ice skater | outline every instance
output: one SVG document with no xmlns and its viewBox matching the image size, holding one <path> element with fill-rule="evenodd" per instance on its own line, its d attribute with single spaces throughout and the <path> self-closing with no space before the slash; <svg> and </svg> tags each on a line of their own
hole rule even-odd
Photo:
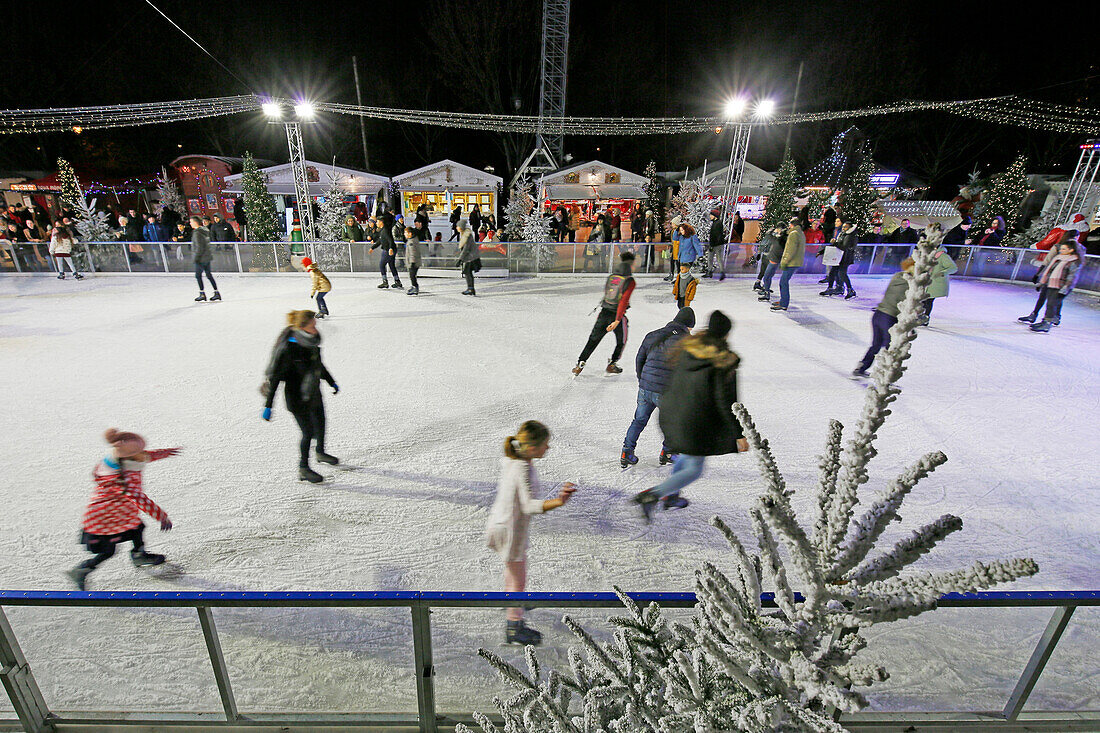
<svg viewBox="0 0 1100 733">
<path fill-rule="evenodd" d="M 915 261 L 910 257 L 901 262 L 902 270 L 894 275 L 888 284 L 883 297 L 872 316 L 872 343 L 861 361 L 852 372 L 852 378 L 865 378 L 876 354 L 883 348 L 888 348 L 890 343 L 890 330 L 898 321 L 900 303 L 904 298 L 909 284 L 904 274 L 912 271 Z"/>
<path fill-rule="evenodd" d="M 381 248 L 380 261 L 380 270 L 382 281 L 377 289 L 403 289 L 396 265 L 396 247 L 391 228 L 387 226 L 383 218 L 376 219 L 373 235 L 373 243 L 369 251 Z M 387 265 L 394 278 L 393 286 L 389 284 L 386 271 Z"/>
<path fill-rule="evenodd" d="M 474 273 L 480 269 L 479 246 L 466 220 L 460 219 L 455 223 L 459 236 L 458 264 L 467 286 L 462 295 L 476 296 L 474 281 Z"/>
<path fill-rule="evenodd" d="M 495 500 L 490 510 L 486 526 L 486 542 L 489 547 L 500 554 L 505 563 L 504 584 L 506 592 L 522 592 L 526 589 L 528 536 L 530 516 L 559 508 L 569 501 L 576 488 L 573 483 L 565 483 L 556 499 L 542 500 L 534 497 L 538 492 L 538 479 L 532 461 L 543 457 L 547 452 L 550 433 L 547 427 L 539 422 L 531 420 L 523 423 L 515 435 L 506 438 Z M 541 633 L 524 625 L 523 607 L 508 607 L 506 611 L 506 627 L 505 642 L 509 644 L 538 645 L 541 641 Z"/>
<path fill-rule="evenodd" d="M 311 275 L 311 299 L 315 298 L 318 306 L 318 311 L 317 318 L 324 318 L 329 316 L 329 312 L 325 300 L 326 296 L 332 289 L 331 281 L 327 277 L 313 261 L 308 257 L 303 257 L 301 263 L 307 273 Z"/>
<path fill-rule="evenodd" d="M 638 463 L 635 449 L 639 438 L 657 407 L 661 395 L 667 387 L 672 371 L 669 355 L 680 340 L 689 335 L 696 322 L 695 311 L 689 307 L 682 307 L 672 321 L 661 328 L 650 332 L 643 340 L 636 357 L 636 371 L 639 382 L 636 411 L 626 434 L 621 453 L 620 464 L 623 469 Z M 665 465 L 672 461 L 672 456 L 663 442 L 658 464 Z"/>
<path fill-rule="evenodd" d="M 67 262 L 76 280 L 84 279 L 71 255 L 75 241 L 70 229 L 59 221 L 52 230 L 48 247 L 49 254 L 54 258 L 58 271 L 58 279 L 65 280 L 64 266 Z"/>
<path fill-rule="evenodd" d="M 321 381 L 327 382 L 335 394 L 339 394 L 339 387 L 321 360 L 320 349 L 321 337 L 317 329 L 316 314 L 310 310 L 295 310 L 287 314 L 287 326 L 280 335 L 273 349 L 261 391 L 266 401 L 260 417 L 267 421 L 272 419 L 272 407 L 279 384 L 283 382 L 286 407 L 294 416 L 302 433 L 299 445 L 299 480 L 320 483 L 324 477 L 309 467 L 310 442 L 315 443 L 315 457 L 319 462 L 334 465 L 340 463 L 337 458 L 325 452 L 326 420 L 320 385 Z"/>
<path fill-rule="evenodd" d="M 630 252 L 623 252 L 620 256 L 620 262 L 615 271 L 605 280 L 604 295 L 599 306 L 600 310 L 588 340 L 580 355 L 577 364 L 571 371 L 575 376 L 581 373 L 588 359 L 607 333 L 614 332 L 616 340 L 616 346 L 606 368 L 607 373 L 616 374 L 623 373 L 617 363 L 622 354 L 627 338 L 628 322 L 625 314 L 629 306 L 630 297 L 636 287 L 632 272 L 635 256 Z"/>
<path fill-rule="evenodd" d="M 690 305 L 695 296 L 699 280 L 690 273 L 691 265 L 685 262 L 680 262 L 679 270 L 673 282 L 673 295 L 678 308 L 683 308 Z"/>
<path fill-rule="evenodd" d="M 947 297 L 949 292 L 949 276 L 959 271 L 957 265 L 942 246 L 943 238 L 942 225 L 938 222 L 933 222 L 922 235 L 922 241 L 926 241 L 935 247 L 932 255 L 933 259 L 933 265 L 931 271 L 931 279 L 926 292 L 926 297 L 922 302 L 924 313 L 917 322 L 919 326 L 928 326 L 932 310 L 936 298 Z"/>
<path fill-rule="evenodd" d="M 143 492 L 143 468 L 147 463 L 179 454 L 181 448 L 174 448 L 146 451 L 146 441 L 140 435 L 111 428 L 106 431 L 104 436 L 111 448 L 108 454 L 95 468 L 93 474 L 96 485 L 83 517 L 81 542 L 94 556 L 67 572 L 80 591 L 85 591 L 87 576 L 102 563 L 114 555 L 118 544 L 132 542 L 131 561 L 137 567 L 162 564 L 166 559 L 163 555 L 148 552 L 145 548 L 143 536 L 144 528 L 140 515 L 144 513 L 159 521 L 161 530 L 168 531 L 174 526 L 166 513 Z"/>
<path fill-rule="evenodd" d="M 422 238 L 416 230 L 407 226 L 404 230 L 405 248 L 405 257 L 409 275 L 411 282 L 411 286 L 406 295 L 415 296 L 419 295 L 419 290 L 417 274 L 422 262 L 422 256 L 420 248 Z"/>
<path fill-rule="evenodd" d="M 200 291 L 194 301 L 198 302 L 207 301 L 203 283 L 203 272 L 214 290 L 209 301 L 221 301 L 221 297 L 211 271 L 211 264 L 213 256 L 210 241 L 210 231 L 203 223 L 202 219 L 197 216 L 191 216 L 189 220 L 191 228 L 191 242 L 195 275 Z"/>
<path fill-rule="evenodd" d="M 1060 324 L 1062 302 L 1074 288 L 1080 276 L 1083 259 L 1083 249 L 1076 239 L 1077 231 L 1068 231 L 1063 234 L 1059 244 L 1058 253 L 1053 257 L 1047 256 L 1045 265 L 1038 274 L 1037 287 L 1039 294 L 1032 314 L 1018 318 L 1020 322 L 1031 323 L 1031 330 L 1044 333 L 1048 332 L 1055 326 Z M 1034 322 L 1045 302 L 1046 308 L 1043 319 L 1038 323 Z"/>
<path fill-rule="evenodd" d="M 659 424 L 664 434 L 667 450 L 677 454 L 672 472 L 663 483 L 634 495 L 633 501 L 641 507 L 645 521 L 649 522 L 659 501 L 664 509 L 683 508 L 690 504 L 680 493 L 682 489 L 699 478 L 702 473 L 706 457 L 748 451 L 748 445 L 739 422 L 732 412 L 732 406 L 737 400 L 737 369 L 740 357 L 729 348 L 727 337 L 733 324 L 721 311 L 714 311 L 709 318 L 707 331 L 684 337 L 677 345 L 677 354 L 668 387 L 661 395 Z"/>
</svg>

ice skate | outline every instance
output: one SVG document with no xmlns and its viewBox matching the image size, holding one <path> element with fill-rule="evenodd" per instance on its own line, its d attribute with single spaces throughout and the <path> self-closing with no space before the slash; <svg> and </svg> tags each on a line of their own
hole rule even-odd
<svg viewBox="0 0 1100 733">
<path fill-rule="evenodd" d="M 758 301 L 765 302 L 769 302 L 771 297 L 771 290 L 761 289 L 760 292 L 760 296 L 758 297 Z"/>
<path fill-rule="evenodd" d="M 928 326 L 930 321 L 929 315 L 922 315 L 918 317 L 917 326 Z"/>
<path fill-rule="evenodd" d="M 819 282 L 819 284 L 825 284 L 828 282 L 828 278 L 826 277 L 827 278 L 823 278 L 817 282 Z"/>
<path fill-rule="evenodd" d="M 160 565 L 165 562 L 165 556 L 160 554 L 150 553 L 143 549 L 141 550 L 132 550 L 130 554 L 132 562 L 135 567 L 139 567 Z"/>
<path fill-rule="evenodd" d="M 610 374 L 622 374 L 623 370 L 617 363 L 613 361 L 609 361 L 605 371 Z"/>
<path fill-rule="evenodd" d="M 686 508 L 691 503 L 687 499 L 682 497 L 678 494 L 674 494 L 666 497 L 662 500 L 662 509 L 665 510 L 682 508 Z"/>
<path fill-rule="evenodd" d="M 770 310 L 774 312 L 781 311 L 786 311 L 788 308 L 777 303 L 771 306 Z"/>
<path fill-rule="evenodd" d="M 585 366 L 585 361 L 578 361 L 576 366 L 572 370 L 572 374 L 577 377 L 582 371 Z"/>
<path fill-rule="evenodd" d="M 620 461 L 621 468 L 625 469 L 629 467 L 637 464 L 639 460 L 633 450 L 623 450 L 621 454 Z"/>
<path fill-rule="evenodd" d="M 850 376 L 854 379 L 861 379 L 866 378 L 870 375 L 866 370 L 858 367 L 852 371 Z"/>
<path fill-rule="evenodd" d="M 202 291 L 201 290 L 199 296 L 195 298 L 195 302 L 200 302 L 208 300 L 204 292 Z"/>
<path fill-rule="evenodd" d="M 378 289 L 382 289 L 384 290 L 389 289 L 389 285 L 388 280 L 383 280 L 382 283 L 377 286 Z"/>
<path fill-rule="evenodd" d="M 320 483 L 324 480 L 322 475 L 314 471 L 308 467 L 300 467 L 298 473 L 299 481 L 308 481 L 312 483 Z"/>
<path fill-rule="evenodd" d="M 541 644 L 542 637 L 541 633 L 525 625 L 524 621 L 520 620 L 518 621 L 508 621 L 506 627 L 505 644 L 512 645 L 537 645 Z"/>
<path fill-rule="evenodd" d="M 663 449 L 662 450 L 659 457 L 659 465 L 663 466 L 669 464 L 673 462 L 673 454 Z"/>
<path fill-rule="evenodd" d="M 1034 312 L 1028 315 L 1020 317 L 1017 319 L 1019 322 L 1033 324 L 1036 319 L 1038 314 Z"/>
<path fill-rule="evenodd" d="M 61 280 L 65 280 L 66 278 L 65 273 L 63 272 L 59 272 L 57 279 Z"/>
<path fill-rule="evenodd" d="M 1054 325 L 1052 321 L 1043 320 L 1030 326 L 1030 329 L 1035 332 L 1046 333 L 1050 331 Z"/>
<path fill-rule="evenodd" d="M 330 465 L 335 465 L 339 464 L 339 459 L 318 449 L 315 453 L 315 457 L 317 461 Z"/>
<path fill-rule="evenodd" d="M 826 297 L 839 294 L 843 291 L 830 288 L 827 289 L 819 293 L 820 296 L 824 296 Z"/>
<path fill-rule="evenodd" d="M 86 591 L 86 579 L 93 569 L 81 566 L 77 566 L 66 573 L 73 581 L 78 589 L 81 591 Z"/>
<path fill-rule="evenodd" d="M 75 272 L 74 277 L 76 280 L 80 280 L 84 279 L 84 276 L 80 273 L 76 273 Z"/>
<path fill-rule="evenodd" d="M 404 289 L 404 287 L 400 280 L 395 280 L 395 281 L 390 287 L 393 289 Z"/>
<path fill-rule="evenodd" d="M 419 288 L 416 286 L 414 286 L 409 288 L 406 294 L 410 296 L 417 296 L 419 293 Z"/>
<path fill-rule="evenodd" d="M 640 492 L 633 497 L 632 501 L 640 507 L 642 512 L 644 521 L 648 524 L 651 520 L 652 514 L 659 500 L 652 492 L 652 488 L 647 490 Z"/>
<path fill-rule="evenodd" d="M 315 316 L 318 319 L 324 319 L 326 316 L 326 314 L 318 312 Z"/>
<path fill-rule="evenodd" d="M 753 291 L 758 291 L 758 292 L 762 291 L 762 285 L 760 281 L 755 281 L 752 287 Z"/>
<path fill-rule="evenodd" d="M 219 291 L 217 290 L 216 289 L 210 299 L 211 302 L 216 301 L 220 301 L 223 299 L 222 298 Z"/>
<path fill-rule="evenodd" d="M 853 298 L 857 297 L 856 291 L 852 290 L 850 291 L 849 291 L 845 297 L 845 300 L 849 300 Z"/>
</svg>

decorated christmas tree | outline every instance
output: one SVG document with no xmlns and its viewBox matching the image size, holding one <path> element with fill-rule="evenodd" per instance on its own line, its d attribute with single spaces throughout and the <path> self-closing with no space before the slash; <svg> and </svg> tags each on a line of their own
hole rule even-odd
<svg viewBox="0 0 1100 733">
<path fill-rule="evenodd" d="M 682 221 L 692 226 L 701 240 L 708 240 L 710 223 L 709 214 L 718 205 L 716 200 L 709 197 L 707 188 L 701 180 L 688 180 L 683 182 L 678 193 L 674 195 L 670 203 L 669 212 L 673 216 L 680 216 Z"/>
<path fill-rule="evenodd" d="M 706 561 L 695 573 L 696 611 L 689 623 L 669 622 L 655 603 L 643 609 L 617 588 L 627 614 L 609 620 L 615 627 L 613 642 L 600 643 L 568 615 L 562 619 L 582 645 L 568 650 L 569 670 L 543 670 L 532 646 L 526 649 L 526 673 L 484 648 L 478 653 L 497 669 L 514 694 L 496 701 L 507 732 L 548 733 L 678 733 L 715 732 L 840 733 L 846 729 L 833 720 L 832 711 L 856 712 L 869 704 L 861 689 L 889 678 L 886 668 L 857 658 L 869 642 L 863 631 L 873 625 L 906 619 L 934 609 L 944 593 L 977 591 L 1037 573 L 1037 565 L 1030 559 L 999 560 L 949 572 L 904 572 L 963 523 L 948 513 L 912 532 L 891 547 L 877 551 L 888 525 L 901 520 L 900 507 L 914 487 L 948 459 L 939 450 L 925 454 L 893 480 L 856 517 L 860 488 L 869 481 L 867 465 L 876 454 L 874 442 L 901 390 L 897 384 L 904 372 L 930 276 L 933 248 L 921 244 L 888 348 L 879 353 L 856 428 L 846 445 L 842 445 L 843 426 L 835 420 L 829 424 L 810 522 L 799 521 L 794 509 L 794 490 L 788 487 L 769 446 L 740 402 L 733 408 L 760 468 L 762 494 L 749 511 L 757 552 L 717 516 L 711 521 L 729 544 L 728 571 Z M 485 733 L 500 731 L 480 713 L 474 718 Z M 455 731 L 469 733 L 461 723 Z"/>
<path fill-rule="evenodd" d="M 795 197 L 798 187 L 798 172 L 795 164 L 788 153 L 784 158 L 769 190 L 757 240 L 759 242 L 767 232 L 779 225 L 785 225 L 792 215 L 795 202 Z"/>
<path fill-rule="evenodd" d="M 248 223 L 248 240 L 255 242 L 280 241 L 280 225 L 272 197 L 268 190 L 265 176 L 260 173 L 250 152 L 246 152 L 244 158 L 242 185 L 244 193 L 244 209 Z"/>
<path fill-rule="evenodd" d="M 644 187 L 645 196 L 645 209 L 653 211 L 655 217 L 658 222 L 665 222 L 665 208 L 664 197 L 665 189 L 657 173 L 655 161 L 650 161 L 647 165 L 643 175 L 648 179 Z"/>
<path fill-rule="evenodd" d="M 162 214 L 166 209 L 175 212 L 181 219 L 186 217 L 186 209 L 183 197 L 177 184 L 169 176 L 166 169 L 163 165 L 157 180 L 158 184 L 157 188 L 159 201 L 157 207 L 157 213 Z"/>
<path fill-rule="evenodd" d="M 877 194 L 871 186 L 871 177 L 875 171 L 875 166 L 870 156 L 866 154 L 858 166 L 845 183 L 844 189 L 840 201 L 840 218 L 845 222 L 856 222 L 860 234 L 865 234 L 872 231 L 872 216 L 874 204 L 877 199 Z"/>
<path fill-rule="evenodd" d="M 58 177 L 61 188 L 60 196 L 62 204 L 67 207 L 76 210 L 83 201 L 84 197 L 74 170 L 69 162 L 62 158 L 58 158 L 57 164 L 59 170 Z"/>
<path fill-rule="evenodd" d="M 333 242 L 341 240 L 345 221 L 347 217 L 349 209 L 344 200 L 344 192 L 339 188 L 337 175 L 334 170 L 329 177 L 330 181 L 319 209 L 319 215 L 315 225 L 316 231 L 319 241 Z"/>
<path fill-rule="evenodd" d="M 998 215 L 1005 220 L 1006 232 L 1013 231 L 1017 223 L 1022 205 L 1029 192 L 1026 173 L 1027 157 L 1021 153 L 1006 170 L 991 179 L 989 187 L 975 207 L 972 216 L 972 232 L 983 232 Z"/>
</svg>

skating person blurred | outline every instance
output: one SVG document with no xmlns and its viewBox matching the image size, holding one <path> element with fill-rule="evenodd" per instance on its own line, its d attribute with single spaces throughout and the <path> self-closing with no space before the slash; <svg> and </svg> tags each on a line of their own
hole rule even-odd
<svg viewBox="0 0 1100 733">
<path fill-rule="evenodd" d="M 677 454 L 672 472 L 663 483 L 635 495 L 633 501 L 641 507 L 645 521 L 649 521 L 658 502 L 666 509 L 687 507 L 689 503 L 679 492 L 700 477 L 706 457 L 746 451 L 748 447 L 741 425 L 730 409 L 737 399 L 737 370 L 739 358 L 729 347 L 727 340 L 732 324 L 720 310 L 710 314 L 707 331 L 683 337 L 677 345 L 670 382 L 659 399 L 660 423 L 668 450 Z"/>
<path fill-rule="evenodd" d="M 48 252 L 54 258 L 58 271 L 58 279 L 65 279 L 64 265 L 67 263 L 74 275 L 75 279 L 83 279 L 83 275 L 79 271 L 71 255 L 72 249 L 75 244 L 75 240 L 70 229 L 59 221 L 51 231 Z"/>
<path fill-rule="evenodd" d="M 1045 265 L 1038 275 L 1038 283 L 1039 295 L 1034 309 L 1032 313 L 1017 320 L 1031 324 L 1031 330 L 1045 333 L 1050 331 L 1052 327 L 1060 324 L 1061 307 L 1064 299 L 1074 288 L 1080 276 L 1081 267 L 1084 260 L 1081 245 L 1076 241 L 1077 231 L 1066 231 L 1059 244 L 1058 254 L 1053 257 L 1047 256 Z M 1039 324 L 1034 322 L 1045 302 L 1046 307 L 1043 319 Z"/>
<path fill-rule="evenodd" d="M 628 321 L 625 314 L 629 306 L 630 297 L 635 287 L 635 281 L 631 274 L 635 257 L 632 252 L 623 252 L 620 256 L 620 262 L 615 271 L 605 281 L 604 296 L 599 305 L 600 310 L 588 340 L 579 357 L 577 364 L 572 370 L 573 375 L 579 375 L 590 357 L 606 333 L 615 332 L 616 346 L 606 368 L 607 373 L 617 374 L 623 372 L 617 363 L 622 354 L 627 338 Z"/>
<path fill-rule="evenodd" d="M 462 295 L 476 296 L 474 281 L 474 273 L 480 268 L 479 247 L 473 232 L 466 220 L 460 219 L 455 225 L 459 235 L 459 241 L 458 264 L 467 286 Z"/>
<path fill-rule="evenodd" d="M 758 279 L 752 288 L 760 293 L 758 300 L 766 302 L 771 298 L 771 284 L 774 273 L 778 269 L 786 241 L 787 231 L 783 225 L 776 225 L 769 233 L 765 234 L 760 243 L 760 268 L 758 272 Z"/>
<path fill-rule="evenodd" d="M 673 369 L 668 357 L 672 350 L 681 339 L 689 335 L 696 322 L 694 310 L 689 307 L 682 307 L 674 319 L 663 327 L 647 334 L 640 347 L 636 359 L 636 371 L 639 382 L 636 411 L 626 434 L 621 452 L 620 465 L 624 469 L 639 462 L 634 452 L 640 435 L 645 428 L 652 414 L 657 407 L 660 396 L 668 384 Z M 663 444 L 659 462 L 661 466 L 671 462 L 671 455 Z"/>
<path fill-rule="evenodd" d="M 181 449 L 175 448 L 146 451 L 146 442 L 140 435 L 111 428 L 103 435 L 111 447 L 108 454 L 95 468 L 93 474 L 96 485 L 83 518 L 81 541 L 94 556 L 67 572 L 81 591 L 86 590 L 86 578 L 100 564 L 114 555 L 118 544 L 132 542 L 131 561 L 137 567 L 162 564 L 165 559 L 163 555 L 146 552 L 143 539 L 144 525 L 139 516 L 144 513 L 159 521 L 162 532 L 170 530 L 173 526 L 167 514 L 144 493 L 142 483 L 143 469 L 147 463 L 178 454 Z"/>
<path fill-rule="evenodd" d="M 209 229 L 203 225 L 201 217 L 191 216 L 189 220 L 191 228 L 191 243 L 195 275 L 200 291 L 199 296 L 195 298 L 196 302 L 207 301 L 203 284 L 203 272 L 214 290 L 210 301 L 221 301 L 221 297 L 211 271 L 211 265 L 213 254 L 211 249 Z"/>
<path fill-rule="evenodd" d="M 422 238 L 414 228 L 407 227 L 404 229 L 405 249 L 405 254 L 408 271 L 411 282 L 411 286 L 406 295 L 414 296 L 419 294 L 419 289 L 417 277 L 417 273 L 420 267 L 422 260 L 422 254 L 420 249 Z"/>
<path fill-rule="evenodd" d="M 698 279 L 693 276 L 690 271 L 690 264 L 681 261 L 678 273 L 673 282 L 673 294 L 678 308 L 682 308 L 686 306 L 690 305 L 695 296 L 698 284 Z"/>
<path fill-rule="evenodd" d="M 373 233 L 373 243 L 370 249 L 372 251 L 377 248 L 381 248 L 380 265 L 380 270 L 382 281 L 377 289 L 403 289 L 396 266 L 397 246 L 393 238 L 391 227 L 387 226 L 383 218 L 379 218 L 375 222 Z M 395 280 L 392 286 L 388 282 L 386 271 L 387 265 Z"/>
<path fill-rule="evenodd" d="M 922 241 L 926 241 L 936 247 L 933 253 L 933 266 L 931 272 L 931 280 L 927 288 L 926 297 L 922 302 L 925 312 L 920 318 L 919 325 L 926 326 L 930 323 L 930 316 L 936 298 L 947 297 L 949 292 L 949 276 L 958 271 L 958 267 L 942 245 L 943 239 L 942 225 L 938 222 L 933 222 L 925 231 L 922 237 Z"/>
<path fill-rule="evenodd" d="M 883 348 L 889 347 L 890 341 L 889 329 L 898 322 L 899 304 L 904 299 L 908 286 L 908 282 L 905 277 L 905 272 L 911 272 L 915 261 L 910 257 L 901 262 L 901 270 L 892 277 L 881 300 L 873 314 L 871 323 L 873 332 L 872 343 L 861 361 L 852 372 L 852 378 L 866 377 L 876 354 Z"/>
<path fill-rule="evenodd" d="M 314 312 L 310 310 L 298 310 L 287 313 L 287 325 L 275 344 L 260 392 L 266 399 L 261 415 L 264 420 L 271 420 L 273 402 L 280 383 L 284 383 L 284 395 L 287 409 L 294 415 L 302 434 L 300 442 L 299 480 L 320 483 L 324 478 L 309 467 L 309 453 L 311 442 L 315 442 L 315 458 L 322 463 L 339 464 L 337 458 L 325 452 L 326 417 L 320 386 L 321 380 L 326 382 L 333 388 L 333 394 L 339 393 L 339 387 L 321 360 L 320 349 L 321 340 Z"/>
<path fill-rule="evenodd" d="M 515 434 L 506 438 L 497 493 L 486 523 L 486 540 L 489 547 L 500 554 L 505 563 L 504 584 L 506 592 L 524 592 L 526 586 L 528 537 L 530 516 L 559 508 L 569 501 L 576 487 L 571 483 L 565 483 L 557 498 L 546 500 L 535 498 L 538 492 L 538 479 L 532 461 L 543 457 L 547 453 L 550 434 L 545 425 L 536 421 L 526 421 Z M 536 645 L 541 642 L 541 633 L 524 625 L 523 607 L 508 607 L 506 611 L 506 629 L 505 642 L 511 644 Z"/>
<path fill-rule="evenodd" d="M 303 257 L 301 263 L 307 273 L 311 274 L 311 299 L 315 298 L 317 302 L 319 312 L 316 318 L 323 318 L 328 317 L 329 313 L 325 299 L 327 294 L 331 291 L 332 287 L 331 282 L 315 263 L 308 257 Z"/>
<path fill-rule="evenodd" d="M 721 219 L 721 211 L 716 209 L 710 212 L 711 221 L 708 242 L 708 253 L 705 277 L 713 277 L 716 269 L 720 271 L 720 279 L 724 279 L 725 273 L 725 248 L 727 243 L 725 231 Z"/>
</svg>

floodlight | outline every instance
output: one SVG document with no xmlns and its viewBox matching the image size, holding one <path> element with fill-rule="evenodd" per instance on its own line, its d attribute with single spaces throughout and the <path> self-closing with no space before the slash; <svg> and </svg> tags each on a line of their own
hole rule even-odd
<svg viewBox="0 0 1100 733">
<path fill-rule="evenodd" d="M 766 99 L 757 103 L 755 111 L 756 116 L 762 118 L 770 117 L 775 112 L 776 103 L 770 99 Z"/>
<path fill-rule="evenodd" d="M 732 119 L 740 116 L 744 111 L 747 105 L 747 104 L 744 98 L 735 98 L 728 101 L 725 106 L 725 111 L 726 117 Z"/>
<path fill-rule="evenodd" d="M 301 102 L 296 104 L 294 108 L 296 114 L 299 120 L 312 120 L 315 114 L 315 108 L 313 104 L 308 102 Z"/>
<path fill-rule="evenodd" d="M 282 115 L 282 108 L 280 104 L 273 102 L 267 102 L 262 104 L 262 110 L 265 115 L 270 118 L 280 118 Z"/>
</svg>

